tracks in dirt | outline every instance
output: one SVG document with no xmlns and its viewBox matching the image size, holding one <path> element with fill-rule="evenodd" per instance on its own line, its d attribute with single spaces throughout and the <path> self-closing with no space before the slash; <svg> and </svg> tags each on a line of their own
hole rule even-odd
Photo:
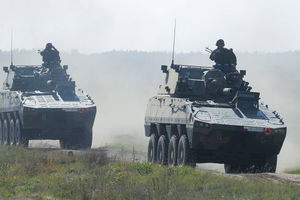
<svg viewBox="0 0 300 200">
<path fill-rule="evenodd" d="M 240 175 L 245 177 L 245 178 L 257 180 L 268 180 L 279 183 L 288 184 L 292 184 L 299 185 L 300 187 L 300 175 L 296 174 L 277 173 L 263 173 L 261 174 L 244 174 Z"/>
<path fill-rule="evenodd" d="M 300 174 L 273 173 L 250 174 L 225 174 L 223 167 L 223 165 L 205 164 L 198 164 L 196 168 L 197 170 L 201 170 L 210 172 L 221 176 L 238 179 L 244 179 L 260 181 L 269 180 L 278 183 L 300 185 Z M 146 153 L 142 152 L 131 152 L 127 150 L 126 151 L 121 149 L 113 148 L 97 148 L 90 151 L 106 151 L 109 157 L 122 160 L 142 162 L 146 162 Z M 30 149 L 44 151 L 62 151 L 67 152 L 71 151 L 77 153 L 84 152 L 84 150 L 63 150 L 59 148 L 28 148 Z"/>
<path fill-rule="evenodd" d="M 224 170 L 222 169 L 213 168 L 209 169 L 206 167 L 200 167 L 202 166 L 196 168 L 199 170 L 201 170 L 208 171 L 215 174 L 226 177 L 238 179 L 245 179 L 258 181 L 262 181 L 266 180 L 271 181 L 276 183 L 289 184 L 299 185 L 300 187 L 300 174 L 296 174 L 278 173 L 264 173 L 250 174 L 252 173 L 246 174 L 225 174 Z"/>
</svg>

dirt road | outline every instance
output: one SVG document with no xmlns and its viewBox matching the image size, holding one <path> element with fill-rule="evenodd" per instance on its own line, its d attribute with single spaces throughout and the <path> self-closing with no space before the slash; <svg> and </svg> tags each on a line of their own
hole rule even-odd
<svg viewBox="0 0 300 200">
<path fill-rule="evenodd" d="M 296 174 L 289 174 L 281 172 L 274 173 L 270 173 L 250 174 L 225 174 L 224 170 L 223 165 L 219 164 L 197 164 L 197 169 L 200 170 L 209 171 L 215 174 L 216 174 L 227 177 L 239 179 L 247 179 L 260 181 L 263 180 L 270 180 L 274 182 L 281 183 L 286 183 L 295 184 L 300 186 L 300 175 Z"/>
<path fill-rule="evenodd" d="M 263 180 L 270 180 L 274 182 L 280 183 L 295 184 L 300 186 L 300 175 L 294 174 L 289 174 L 281 172 L 277 173 L 272 173 L 250 174 L 225 174 L 223 165 L 219 164 L 197 164 L 196 169 L 201 170 L 208 171 L 212 173 L 227 177 L 239 179 L 247 179 L 260 181 Z M 114 159 L 118 159 L 123 160 L 139 162 L 146 162 L 146 157 L 147 157 L 145 152 L 138 151 L 134 149 L 128 149 L 121 147 L 108 147 L 98 150 L 105 150 L 109 156 Z M 30 147 L 30 149 L 37 149 L 43 151 L 71 151 L 79 153 L 83 151 L 62 150 L 55 145 L 53 146 L 46 146 L 44 143 L 41 147 L 40 145 L 36 146 Z M 95 150 L 97 149 L 92 149 Z"/>
</svg>

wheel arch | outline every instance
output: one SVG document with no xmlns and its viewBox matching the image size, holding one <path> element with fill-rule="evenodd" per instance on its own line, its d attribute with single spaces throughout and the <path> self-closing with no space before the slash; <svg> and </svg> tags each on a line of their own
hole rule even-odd
<svg viewBox="0 0 300 200">
<path fill-rule="evenodd" d="M 156 124 L 152 124 L 150 125 L 150 129 L 149 136 L 151 136 L 152 134 L 156 134 L 154 135 L 158 136 L 158 132 L 157 125 Z"/>
<path fill-rule="evenodd" d="M 174 124 L 173 124 L 166 126 L 166 128 L 167 133 L 169 141 L 173 135 L 177 136 L 177 137 L 181 136 L 179 134 L 180 132 L 178 128 L 178 125 Z"/>
</svg>

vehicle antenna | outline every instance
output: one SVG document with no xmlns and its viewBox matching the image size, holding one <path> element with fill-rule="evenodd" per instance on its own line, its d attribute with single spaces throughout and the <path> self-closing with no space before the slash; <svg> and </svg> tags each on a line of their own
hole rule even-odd
<svg viewBox="0 0 300 200">
<path fill-rule="evenodd" d="M 171 67 L 172 69 L 174 66 L 174 60 L 175 48 L 175 44 L 176 30 L 176 18 L 175 20 L 174 29 L 173 44 L 172 60 Z"/>
<path fill-rule="evenodd" d="M 13 66 L 13 30 L 11 30 L 11 53 L 10 51 L 11 57 L 11 66 Z"/>
</svg>

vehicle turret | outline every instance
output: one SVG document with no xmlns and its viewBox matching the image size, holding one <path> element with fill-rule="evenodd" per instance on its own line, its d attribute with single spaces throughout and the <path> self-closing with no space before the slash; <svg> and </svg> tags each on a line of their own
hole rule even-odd
<svg viewBox="0 0 300 200">
<path fill-rule="evenodd" d="M 172 95 L 170 96 L 184 98 L 184 97 L 202 100 L 228 101 L 232 100 L 238 91 L 250 92 L 252 88 L 248 86 L 250 84 L 243 80 L 246 73 L 246 70 L 237 71 L 225 74 L 221 70 L 209 67 L 194 66 L 188 65 L 173 65 L 169 68 L 165 65 L 161 66 L 161 70 L 166 74 L 165 79 L 159 88 L 159 94 Z"/>
<path fill-rule="evenodd" d="M 7 144 L 28 146 L 28 140 L 46 139 L 59 140 L 62 148 L 90 148 L 92 144 L 92 129 L 96 112 L 96 106 L 91 97 L 82 90 L 77 88 L 75 83 L 67 72 L 68 65 L 61 66 L 60 60 L 52 62 L 50 61 L 41 65 L 14 65 L 12 64 L 8 67 L 2 67 L 7 76 L 3 84 L 3 91 L 0 92 L 0 127 L 5 126 L 5 130 L 0 128 L 0 142 Z"/>
<path fill-rule="evenodd" d="M 225 65 L 223 68 L 186 65 L 179 65 L 172 62 L 171 66 L 162 65 L 161 69 L 165 76 L 159 87 L 158 94 L 152 97 L 147 104 L 145 119 L 145 136 L 150 137 L 148 148 L 148 161 L 164 165 L 174 166 L 193 165 L 207 162 L 224 163 L 226 173 L 249 172 L 275 172 L 276 168 L 277 158 L 285 138 L 287 129 L 281 117 L 267 106 L 259 104 L 260 92 L 252 92 L 252 88 L 244 79 L 247 71 L 243 70 L 238 71 L 233 67 L 227 70 Z"/>
</svg>

